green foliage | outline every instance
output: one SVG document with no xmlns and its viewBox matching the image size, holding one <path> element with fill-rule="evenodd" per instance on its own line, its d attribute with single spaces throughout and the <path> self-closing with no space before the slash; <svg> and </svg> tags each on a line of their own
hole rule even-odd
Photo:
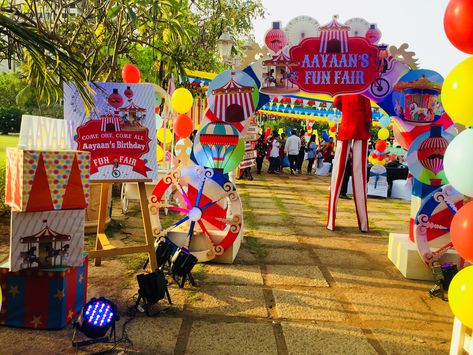
<svg viewBox="0 0 473 355">
<path fill-rule="evenodd" d="M 2 93 L 0 96 L 0 107 L 8 107 L 16 105 L 16 98 L 19 92 L 26 87 L 25 82 L 21 80 L 17 74 L 9 73 L 0 73 L 0 92 Z"/>
<path fill-rule="evenodd" d="M 85 81 L 121 81 L 121 67 L 128 62 L 137 64 L 142 74 L 142 80 L 163 84 L 173 74 L 175 78 L 185 75 L 185 68 L 219 72 L 224 68 L 217 54 L 216 42 L 224 30 L 229 31 L 235 42 L 234 53 L 240 52 L 240 46 L 247 38 L 252 29 L 252 20 L 265 14 L 260 0 L 227 0 L 223 1 L 203 0 L 101 0 L 86 0 L 73 2 L 80 10 L 76 16 L 68 15 L 71 0 L 29 0 L 13 9 L 9 6 L 0 7 L 0 59 L 15 57 L 22 62 L 21 71 L 29 85 L 24 100 L 33 100 L 41 111 L 41 102 L 51 103 L 61 100 L 63 82 L 72 81 L 76 83 L 84 100 L 90 105 L 90 92 Z"/>
</svg>

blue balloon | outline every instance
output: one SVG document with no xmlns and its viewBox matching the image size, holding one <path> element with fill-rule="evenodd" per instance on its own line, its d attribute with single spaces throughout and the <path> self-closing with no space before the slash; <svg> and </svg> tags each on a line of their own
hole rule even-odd
<svg viewBox="0 0 473 355">
<path fill-rule="evenodd" d="M 287 137 L 291 136 L 291 129 L 288 127 L 286 127 L 286 135 Z"/>
<path fill-rule="evenodd" d="M 389 116 L 385 116 L 383 115 L 379 120 L 379 122 L 381 126 L 381 127 L 385 128 L 389 126 L 391 122 L 391 118 Z"/>
</svg>

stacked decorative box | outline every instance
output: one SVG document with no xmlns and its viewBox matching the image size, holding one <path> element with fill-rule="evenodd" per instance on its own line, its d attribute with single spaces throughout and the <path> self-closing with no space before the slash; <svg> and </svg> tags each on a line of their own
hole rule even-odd
<svg viewBox="0 0 473 355">
<path fill-rule="evenodd" d="M 28 145 L 26 149 L 12 148 L 7 150 L 6 183 L 6 203 L 12 208 L 10 236 L 10 262 L 0 266 L 0 285 L 5 298 L 0 313 L 0 324 L 29 328 L 54 329 L 63 327 L 73 319 L 85 303 L 87 286 L 87 260 L 83 253 L 85 209 L 89 201 L 90 152 L 63 150 L 57 142 L 51 145 L 55 149 L 35 149 L 34 145 Z"/>
</svg>

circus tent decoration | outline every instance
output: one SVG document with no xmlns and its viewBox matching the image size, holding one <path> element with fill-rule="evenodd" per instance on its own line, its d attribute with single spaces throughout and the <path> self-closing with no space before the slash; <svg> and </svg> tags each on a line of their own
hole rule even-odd
<svg viewBox="0 0 473 355">
<path fill-rule="evenodd" d="M 338 16 L 334 16 L 334 19 L 328 24 L 324 26 L 320 27 L 320 44 L 319 53 L 333 53 L 337 52 L 344 53 L 348 52 L 348 38 L 350 27 L 337 22 Z"/>
<path fill-rule="evenodd" d="M 241 131 L 246 124 L 249 117 L 253 115 L 258 104 L 259 93 L 255 81 L 249 75 L 241 71 L 235 71 L 231 70 L 220 73 L 209 85 L 207 97 L 209 110 L 214 114 L 217 120 L 233 124 Z"/>
</svg>

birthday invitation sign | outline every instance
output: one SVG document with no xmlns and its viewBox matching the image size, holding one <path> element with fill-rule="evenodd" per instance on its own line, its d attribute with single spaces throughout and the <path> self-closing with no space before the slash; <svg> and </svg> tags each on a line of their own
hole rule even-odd
<svg viewBox="0 0 473 355">
<path fill-rule="evenodd" d="M 121 181 L 126 180 L 148 180 L 157 178 L 156 139 L 156 131 L 154 113 L 155 95 L 151 84 L 101 83 L 89 83 L 94 92 L 93 98 L 95 106 L 88 114 L 74 84 L 65 84 L 64 93 L 64 103 L 65 119 L 74 121 L 75 130 L 72 139 L 76 149 L 91 152 L 90 172 L 91 180 Z"/>
</svg>

